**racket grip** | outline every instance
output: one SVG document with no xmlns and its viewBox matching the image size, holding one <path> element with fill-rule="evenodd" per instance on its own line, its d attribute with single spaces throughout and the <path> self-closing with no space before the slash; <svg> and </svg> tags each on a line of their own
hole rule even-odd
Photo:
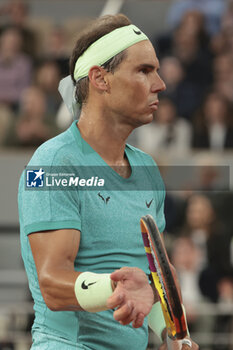
<svg viewBox="0 0 233 350">
<path fill-rule="evenodd" d="M 182 342 L 180 341 L 175 341 L 170 338 L 167 335 L 167 346 L 168 350 L 181 350 L 182 348 Z"/>
</svg>

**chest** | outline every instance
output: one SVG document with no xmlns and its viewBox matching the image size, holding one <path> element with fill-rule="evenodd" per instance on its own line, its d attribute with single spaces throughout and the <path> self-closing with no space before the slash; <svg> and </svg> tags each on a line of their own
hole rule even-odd
<svg viewBox="0 0 233 350">
<path fill-rule="evenodd" d="M 81 207 L 81 222 L 82 226 L 81 243 L 84 246 L 92 244 L 95 248 L 99 247 L 109 249 L 110 247 L 116 249 L 124 249 L 127 247 L 133 246 L 139 239 L 141 244 L 141 235 L 139 222 L 142 215 L 150 214 L 154 217 L 156 217 L 156 199 L 152 191 L 93 191 L 84 194 Z"/>
</svg>

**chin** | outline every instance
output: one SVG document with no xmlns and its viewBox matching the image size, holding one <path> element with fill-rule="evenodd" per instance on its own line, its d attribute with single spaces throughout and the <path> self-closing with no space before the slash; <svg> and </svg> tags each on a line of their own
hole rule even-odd
<svg viewBox="0 0 233 350">
<path fill-rule="evenodd" d="M 148 124 L 152 122 L 154 118 L 154 114 L 152 113 L 148 114 L 146 117 L 145 115 L 144 122 L 143 124 Z"/>
<path fill-rule="evenodd" d="M 149 124 L 153 121 L 154 117 L 153 113 L 152 112 L 150 113 L 147 112 L 147 114 L 141 115 L 140 116 L 136 115 L 132 118 L 131 116 L 130 120 L 128 117 L 127 121 L 133 128 L 137 128 L 144 125 Z"/>
<path fill-rule="evenodd" d="M 139 127 L 144 125 L 149 124 L 153 121 L 154 118 L 153 113 L 152 113 L 145 115 L 139 119 L 139 118 L 137 119 L 135 125 L 136 123 L 135 127 Z"/>
</svg>

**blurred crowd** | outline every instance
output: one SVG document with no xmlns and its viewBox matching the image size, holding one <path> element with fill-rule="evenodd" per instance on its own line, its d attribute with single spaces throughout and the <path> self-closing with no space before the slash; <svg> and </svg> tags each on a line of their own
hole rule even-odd
<svg viewBox="0 0 233 350">
<path fill-rule="evenodd" d="M 190 149 L 225 150 L 233 148 L 233 23 L 233 2 L 221 0 L 182 0 L 174 2 L 168 15 L 169 26 L 170 30 L 152 39 L 155 48 L 160 61 L 160 73 L 166 84 L 166 91 L 160 94 L 160 106 L 152 124 L 137 130 L 134 137 L 135 142 L 144 150 L 152 154 L 164 151 L 174 154 L 181 153 L 187 153 Z"/>
<path fill-rule="evenodd" d="M 224 0 L 176 0 L 171 7 L 167 17 L 168 31 L 151 39 L 160 60 L 160 73 L 168 88 L 160 96 L 160 106 L 153 123 L 137 130 L 131 139 L 133 144 L 154 155 L 163 151 L 182 154 L 192 149 L 202 149 L 221 150 L 233 148 L 233 68 L 233 2 Z M 63 105 L 57 89 L 60 79 L 69 73 L 69 58 L 76 34 L 90 21 L 88 19 L 70 18 L 59 24 L 50 19 L 30 16 L 30 2 L 21 0 L 7 0 L 0 8 L 0 146 L 36 146 L 65 129 L 72 121 L 66 109 Z"/>
<path fill-rule="evenodd" d="M 59 81 L 65 76 L 69 74 L 69 57 L 77 34 L 89 20 L 76 18 L 64 21 L 64 25 L 57 23 L 50 18 L 30 17 L 30 2 L 21 0 L 7 0 L 0 8 L 0 147 L 36 147 L 65 129 L 71 121 L 70 116 L 64 117 L 65 121 L 60 119 L 58 114 L 62 101 L 58 89 Z"/>
<path fill-rule="evenodd" d="M 233 0 L 176 0 L 172 5 L 167 15 L 168 31 L 151 39 L 160 61 L 160 73 L 166 84 L 167 89 L 160 96 L 160 103 L 153 122 L 136 130 L 129 141 L 154 156 L 164 153 L 174 155 L 187 155 L 190 150 L 202 149 L 216 151 L 233 150 Z M 30 3 L 22 0 L 8 0 L 0 8 L 0 147 L 35 147 L 67 128 L 72 120 L 58 93 L 58 82 L 69 73 L 69 58 L 77 33 L 90 19 L 73 18 L 65 21 L 62 25 L 45 18 L 34 18 L 30 16 Z M 167 225 L 165 238 L 171 260 L 176 267 L 183 293 L 190 330 L 200 331 L 203 327 L 212 331 L 231 332 L 233 328 L 233 318 L 229 315 L 206 318 L 196 313 L 195 304 L 206 302 L 233 304 L 233 220 L 231 210 L 233 203 L 232 194 L 189 191 L 188 193 L 176 195 L 168 193 L 165 204 L 165 210 Z M 208 191 L 215 175 L 210 170 L 203 178 L 203 189 Z M 210 349 L 227 350 L 231 347 L 217 345 Z"/>
<path fill-rule="evenodd" d="M 183 300 L 186 310 L 189 327 L 191 332 L 197 332 L 230 334 L 233 330 L 233 318 L 230 310 L 223 316 L 215 314 L 219 305 L 231 308 L 233 303 L 233 221 L 231 212 L 233 204 L 233 196 L 228 193 L 218 192 L 193 192 L 182 197 L 180 192 L 178 196 L 172 195 L 168 192 L 165 204 L 165 212 L 167 223 L 165 241 L 171 261 L 176 268 L 182 291 Z M 203 312 L 200 313 L 200 305 L 210 302 L 217 306 L 212 311 L 210 315 L 203 306 Z M 216 349 L 227 350 L 232 349 L 230 345 L 221 346 L 217 342 L 215 346 L 204 346 L 200 349 Z"/>
<path fill-rule="evenodd" d="M 169 31 L 153 38 L 153 43 L 160 60 L 160 73 L 166 84 L 166 89 L 160 96 L 160 104 L 152 124 L 136 130 L 133 141 L 145 151 L 162 159 L 163 155 L 170 155 L 170 159 L 179 155 L 188 155 L 190 150 L 223 151 L 233 150 L 233 1 L 215 0 L 178 0 L 172 5 L 167 18 Z M 193 188 L 189 191 L 168 192 L 165 203 L 165 213 L 167 225 L 165 238 L 171 260 L 176 268 L 180 282 L 190 330 L 196 332 L 233 334 L 233 318 L 230 312 L 222 316 L 205 313 L 201 314 L 198 305 L 211 302 L 217 305 L 233 305 L 233 223 L 231 211 L 233 204 L 233 197 L 231 192 L 226 193 L 213 191 L 216 174 L 214 168 L 203 167 L 202 182 L 198 191 Z M 233 349 L 231 344 L 220 345 L 216 337 L 212 341 L 216 345 L 201 346 L 201 349 L 219 349 L 224 350 Z M 200 165 L 206 165 L 212 158 L 204 156 Z"/>
</svg>

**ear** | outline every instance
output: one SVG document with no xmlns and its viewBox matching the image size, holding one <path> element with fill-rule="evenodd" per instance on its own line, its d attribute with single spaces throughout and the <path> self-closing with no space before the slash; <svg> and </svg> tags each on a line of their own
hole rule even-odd
<svg viewBox="0 0 233 350">
<path fill-rule="evenodd" d="M 90 83 L 97 89 L 102 91 L 103 92 L 108 90 L 108 84 L 105 78 L 107 73 L 102 67 L 98 66 L 95 66 L 91 67 L 88 74 L 89 80 Z"/>
</svg>

